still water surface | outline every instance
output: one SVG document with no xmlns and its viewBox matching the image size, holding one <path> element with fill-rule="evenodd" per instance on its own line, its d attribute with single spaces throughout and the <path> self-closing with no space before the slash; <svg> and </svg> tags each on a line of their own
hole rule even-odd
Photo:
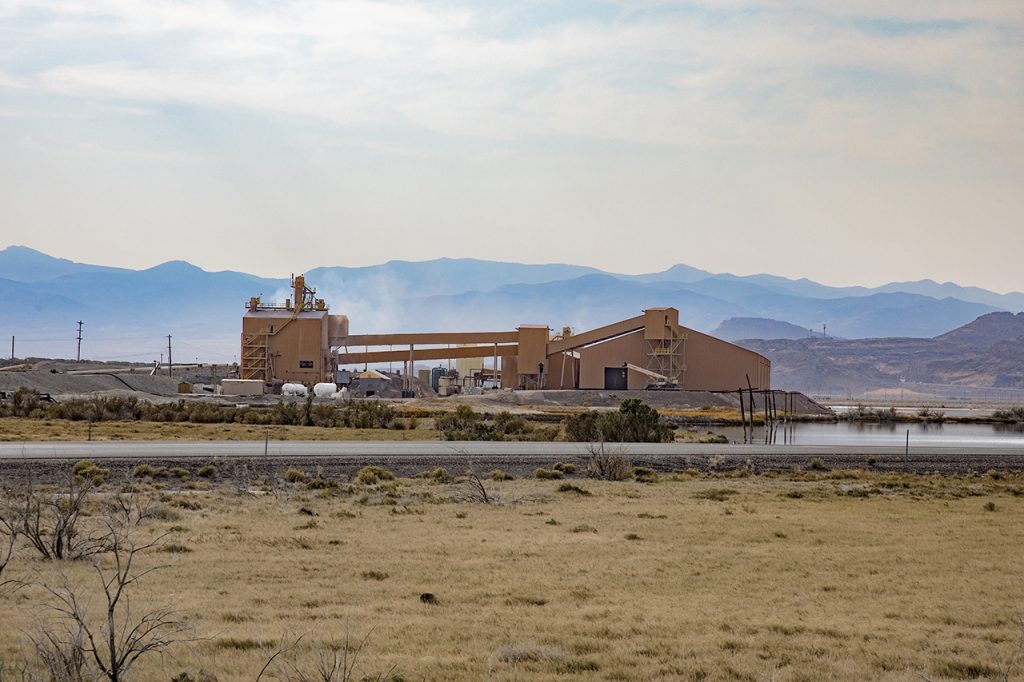
<svg viewBox="0 0 1024 682">
<path fill-rule="evenodd" d="M 773 432 L 761 427 L 753 429 L 753 443 L 821 445 L 905 446 L 909 429 L 911 447 L 923 445 L 938 447 L 975 447 L 1004 448 L 1010 451 L 1024 452 L 1024 426 L 1015 426 L 976 424 L 939 424 L 859 423 L 842 422 L 838 423 L 796 423 L 785 427 L 778 425 Z M 744 443 L 744 429 L 740 427 L 711 427 L 711 431 L 724 435 L 733 443 Z M 748 429 L 746 438 L 749 443 L 751 437 Z"/>
</svg>

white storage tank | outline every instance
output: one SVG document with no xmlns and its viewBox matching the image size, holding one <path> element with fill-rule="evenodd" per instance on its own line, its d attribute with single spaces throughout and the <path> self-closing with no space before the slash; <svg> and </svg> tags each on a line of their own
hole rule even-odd
<svg viewBox="0 0 1024 682">
<path fill-rule="evenodd" d="M 304 397 L 308 394 L 308 390 L 304 385 L 296 383 L 284 383 L 281 388 L 281 393 L 283 396 Z"/>
<path fill-rule="evenodd" d="M 314 395 L 319 398 L 330 398 L 334 396 L 337 391 L 337 386 L 333 383 L 322 382 L 314 385 L 313 390 Z"/>
</svg>

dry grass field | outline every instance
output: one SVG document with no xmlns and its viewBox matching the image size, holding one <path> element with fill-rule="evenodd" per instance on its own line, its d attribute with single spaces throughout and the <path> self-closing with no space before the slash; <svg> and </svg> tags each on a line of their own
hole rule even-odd
<svg viewBox="0 0 1024 682">
<path fill-rule="evenodd" d="M 437 439 L 438 433 L 427 423 L 421 422 L 416 429 L 364 429 L 335 427 L 234 424 L 212 424 L 180 422 L 122 421 L 102 421 L 92 424 L 91 438 L 98 441 L 113 440 L 262 440 L 269 434 L 270 440 L 420 440 Z M 0 419 L 0 441 L 84 441 L 89 435 L 89 424 L 83 421 L 56 419 L 41 420 L 25 418 L 7 417 Z"/>
<path fill-rule="evenodd" d="M 198 440 L 207 441 L 230 440 L 262 440 L 268 436 L 272 440 L 362 441 L 407 440 L 438 440 L 439 434 L 433 427 L 433 419 L 417 418 L 416 428 L 396 429 L 269 425 L 139 421 L 101 421 L 93 424 L 90 432 L 88 423 L 80 420 L 50 419 L 35 419 L 3 416 L 0 420 L 0 441 L 83 441 L 89 438 L 96 441 L 165 440 Z M 721 438 L 703 429 L 680 428 L 675 431 L 677 442 L 718 442 Z M 402 424 L 408 424 L 409 419 L 403 419 Z"/>
<path fill-rule="evenodd" d="M 953 478 L 833 472 L 751 477 L 666 477 L 652 484 L 574 479 L 568 482 L 587 492 L 558 490 L 566 481 L 487 481 L 496 505 L 459 501 L 465 486 L 419 479 L 318 490 L 284 482 L 252 496 L 225 484 L 180 491 L 151 491 L 171 513 L 140 527 L 142 538 L 167 532 L 166 548 L 143 556 L 143 565 L 170 564 L 139 583 L 132 607 L 168 602 L 185 614 L 198 640 L 142 662 L 132 679 L 167 680 L 184 671 L 191 680 L 254 680 L 272 651 L 303 636 L 280 661 L 312 660 L 322 642 L 365 638 L 354 679 L 381 674 L 404 680 L 824 680 L 996 679 L 1001 666 L 1022 652 L 1018 619 L 1024 612 L 1024 476 L 999 474 Z M 25 632 L 47 616 L 38 586 L 0 597 L 0 657 L 17 660 Z M 37 581 L 54 581 L 58 564 L 44 564 L 23 550 L 14 568 Z M 91 567 L 82 562 L 60 566 L 77 585 L 96 586 Z M 437 604 L 422 603 L 424 592 L 436 594 Z M 272 664 L 270 679 L 285 679 Z"/>
</svg>

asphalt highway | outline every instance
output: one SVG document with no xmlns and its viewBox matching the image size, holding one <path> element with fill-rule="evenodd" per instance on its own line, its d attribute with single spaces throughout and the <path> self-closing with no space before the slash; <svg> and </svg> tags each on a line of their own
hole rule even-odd
<svg viewBox="0 0 1024 682">
<path fill-rule="evenodd" d="M 505 456 L 519 458 L 551 458 L 586 457 L 592 445 L 582 443 L 547 442 L 348 441 L 272 441 L 266 445 L 261 441 L 51 441 L 47 442 L 0 442 L 0 460 L 33 460 L 99 458 L 160 459 L 261 458 L 316 458 L 370 460 L 376 457 L 433 458 L 481 457 L 495 459 Z M 607 450 L 624 456 L 666 458 L 720 455 L 734 457 L 804 456 L 809 457 L 898 456 L 907 454 L 903 446 L 828 445 L 698 444 L 671 443 L 663 444 L 626 443 L 606 445 Z M 976 457 L 1020 459 L 1024 464 L 1024 449 L 1012 447 L 968 446 L 911 446 L 908 454 L 920 457 Z"/>
</svg>

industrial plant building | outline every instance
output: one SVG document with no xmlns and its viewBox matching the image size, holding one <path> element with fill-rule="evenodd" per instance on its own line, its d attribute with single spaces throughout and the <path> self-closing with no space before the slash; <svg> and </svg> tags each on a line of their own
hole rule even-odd
<svg viewBox="0 0 1024 682">
<path fill-rule="evenodd" d="M 496 378 L 503 389 L 585 389 L 636 390 L 645 388 L 724 391 L 752 387 L 757 390 L 771 389 L 771 362 L 760 354 L 679 325 L 679 311 L 672 307 L 650 308 L 635 317 L 574 335 L 568 327 L 553 335 L 546 325 L 522 325 L 511 331 L 350 334 L 348 317 L 330 314 L 326 302 L 298 276 L 292 280 L 293 296 L 282 304 L 263 303 L 258 297 L 250 300 L 243 318 L 239 379 L 260 380 L 270 388 L 285 381 L 309 384 L 324 381 L 334 382 L 338 368 L 385 363 L 402 363 L 404 376 L 411 377 L 416 364 L 444 360 L 477 359 L 481 377 Z"/>
</svg>

